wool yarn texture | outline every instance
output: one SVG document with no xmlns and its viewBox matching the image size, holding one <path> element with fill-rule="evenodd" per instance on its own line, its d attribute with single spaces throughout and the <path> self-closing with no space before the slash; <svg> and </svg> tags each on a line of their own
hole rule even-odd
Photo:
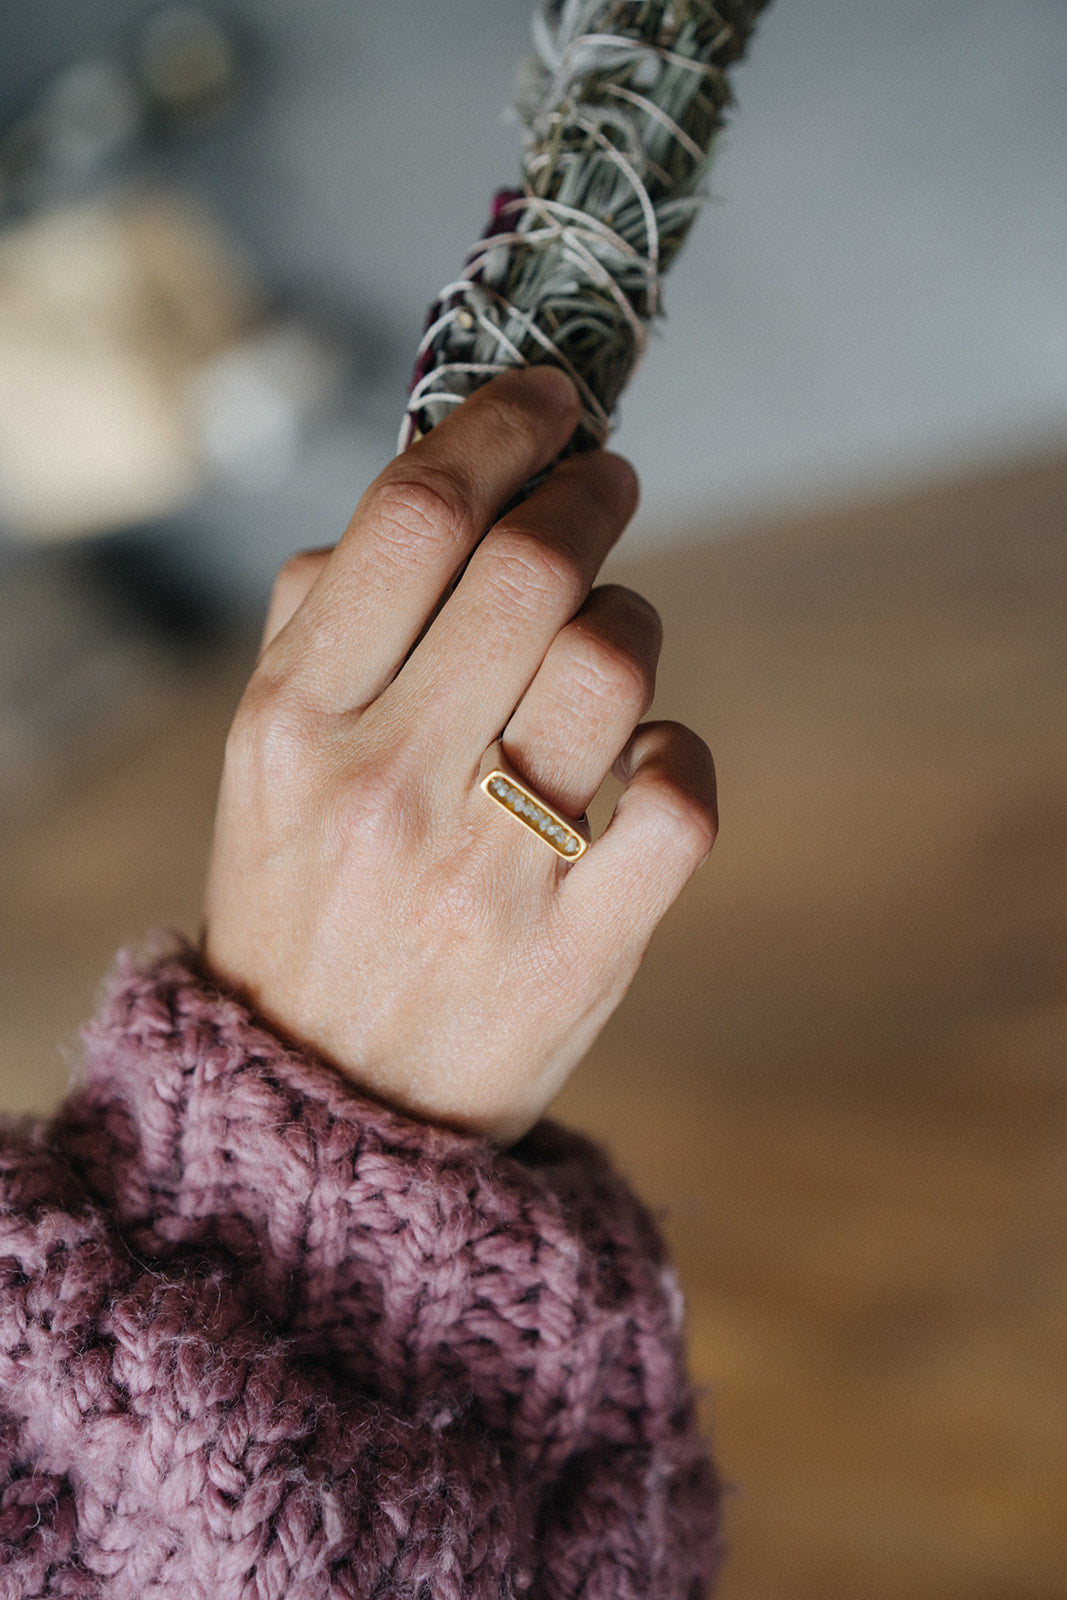
<svg viewBox="0 0 1067 1600">
<path fill-rule="evenodd" d="M 695 1600 L 716 1567 L 718 1488 L 698 1429 L 683 1357 L 679 1293 L 654 1224 L 593 1145 L 545 1121 L 509 1152 L 408 1118 L 366 1098 L 331 1067 L 285 1044 L 207 980 L 190 950 L 179 946 L 140 964 L 123 957 L 87 1039 L 85 1063 L 69 1096 L 49 1123 L 0 1125 L 0 1600 L 179 1600 Z"/>
<path fill-rule="evenodd" d="M 612 428 L 617 401 L 646 345 L 649 328 L 662 311 L 662 276 L 675 258 L 705 197 L 704 182 L 732 96 L 727 71 L 744 54 L 764 0 L 541 0 L 533 24 L 535 52 L 521 73 L 516 108 L 525 136 L 521 187 L 499 191 L 483 237 L 473 246 L 459 279 L 443 288 L 428 317 L 400 437 L 400 449 L 428 431 L 477 386 L 511 367 L 548 362 L 565 368 L 583 397 L 583 419 L 571 449 L 603 444 Z"/>
</svg>

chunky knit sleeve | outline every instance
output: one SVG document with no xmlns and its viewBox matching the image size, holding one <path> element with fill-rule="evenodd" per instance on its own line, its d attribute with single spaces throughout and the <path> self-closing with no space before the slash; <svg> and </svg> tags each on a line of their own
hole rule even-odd
<svg viewBox="0 0 1067 1600">
<path fill-rule="evenodd" d="M 704 1593 L 715 1552 L 717 1486 L 696 1428 L 680 1343 L 678 1292 L 651 1221 L 591 1144 L 544 1122 L 509 1153 L 402 1116 L 361 1096 L 333 1069 L 289 1048 L 208 983 L 187 951 L 142 968 L 123 961 L 88 1039 L 82 1080 L 51 1126 L 0 1134 L 0 1600 L 48 1596 L 238 1600 L 570 1600 L 694 1600 Z"/>
</svg>

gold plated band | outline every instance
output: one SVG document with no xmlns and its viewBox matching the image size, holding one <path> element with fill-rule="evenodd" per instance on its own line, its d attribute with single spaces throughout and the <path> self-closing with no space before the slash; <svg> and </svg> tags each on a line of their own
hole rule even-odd
<svg viewBox="0 0 1067 1600">
<path fill-rule="evenodd" d="M 495 768 L 487 774 L 480 785 L 484 792 L 507 812 L 550 846 L 559 856 L 568 861 L 577 861 L 588 847 L 587 841 L 562 817 L 515 778 Z"/>
</svg>

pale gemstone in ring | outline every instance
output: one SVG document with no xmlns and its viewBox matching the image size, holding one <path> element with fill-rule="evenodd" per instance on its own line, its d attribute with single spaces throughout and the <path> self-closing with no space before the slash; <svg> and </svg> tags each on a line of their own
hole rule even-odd
<svg viewBox="0 0 1067 1600">
<path fill-rule="evenodd" d="M 542 839 L 559 855 L 569 861 L 576 861 L 587 849 L 589 843 L 569 823 L 532 792 L 497 770 L 493 770 L 481 781 L 481 789 L 519 822 Z"/>
</svg>

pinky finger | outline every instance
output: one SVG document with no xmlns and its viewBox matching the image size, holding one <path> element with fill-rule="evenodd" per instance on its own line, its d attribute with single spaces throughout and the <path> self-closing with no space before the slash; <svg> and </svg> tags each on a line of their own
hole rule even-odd
<svg viewBox="0 0 1067 1600">
<path fill-rule="evenodd" d="M 660 721 L 639 726 L 614 766 L 615 775 L 627 784 L 608 827 L 570 878 L 576 890 L 629 913 L 627 922 L 643 948 L 655 926 L 712 848 L 718 828 L 715 769 L 710 750 L 696 734 L 679 723 Z"/>
</svg>

